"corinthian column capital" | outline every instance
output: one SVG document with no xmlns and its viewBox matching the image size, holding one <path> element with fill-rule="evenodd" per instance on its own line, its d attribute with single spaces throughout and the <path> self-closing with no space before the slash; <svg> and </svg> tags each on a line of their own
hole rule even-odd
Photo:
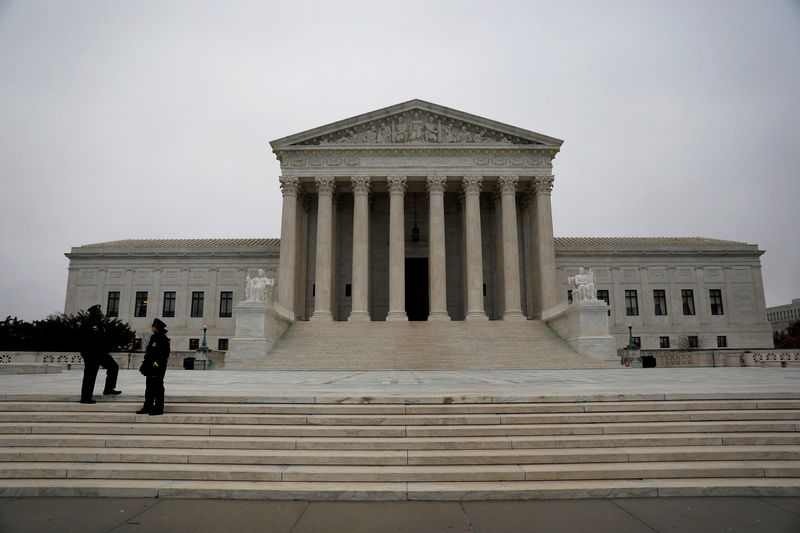
<svg viewBox="0 0 800 533">
<path fill-rule="evenodd" d="M 426 191 L 429 195 L 436 194 L 443 194 L 446 184 L 447 176 L 436 175 L 432 175 L 427 177 Z"/>
<path fill-rule="evenodd" d="M 327 195 L 328 196 L 332 196 L 335 190 L 335 178 L 332 176 L 319 176 L 315 178 L 318 195 L 321 196 Z"/>
<path fill-rule="evenodd" d="M 301 186 L 299 178 L 292 176 L 280 176 L 279 180 L 281 191 L 283 196 L 297 196 L 301 189 Z"/>
<path fill-rule="evenodd" d="M 510 194 L 512 195 L 516 193 L 517 184 L 519 180 L 519 176 L 501 176 L 498 180 L 498 191 L 503 195 Z"/>
<path fill-rule="evenodd" d="M 387 176 L 387 186 L 390 194 L 397 194 L 404 195 L 406 191 L 407 187 L 407 178 L 404 176 Z"/>
<path fill-rule="evenodd" d="M 544 194 L 549 195 L 551 194 L 554 182 L 554 176 L 535 176 L 532 186 L 535 193 L 538 194 Z"/>
<path fill-rule="evenodd" d="M 352 176 L 351 179 L 353 194 L 358 196 L 363 195 L 368 195 L 370 191 L 371 181 L 370 176 Z"/>
<path fill-rule="evenodd" d="M 482 184 L 482 176 L 478 175 L 467 175 L 463 177 L 463 191 L 465 195 L 475 194 L 479 194 L 481 190 Z"/>
</svg>

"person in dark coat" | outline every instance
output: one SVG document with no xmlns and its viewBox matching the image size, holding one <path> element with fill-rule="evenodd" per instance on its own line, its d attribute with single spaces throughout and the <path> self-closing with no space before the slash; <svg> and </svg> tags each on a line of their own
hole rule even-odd
<svg viewBox="0 0 800 533">
<path fill-rule="evenodd" d="M 152 324 L 152 335 L 146 349 L 145 355 L 139 371 L 146 377 L 145 401 L 142 408 L 136 414 L 162 415 L 164 408 L 164 378 L 170 352 L 170 340 L 166 335 L 166 324 L 156 317 Z"/>
<path fill-rule="evenodd" d="M 81 340 L 81 355 L 84 361 L 84 371 L 80 403 L 91 404 L 96 403 L 92 397 L 98 371 L 101 366 L 106 369 L 106 377 L 103 395 L 118 395 L 122 392 L 115 389 L 119 370 L 119 366 L 110 355 L 109 348 L 100 305 L 94 305 L 88 309 L 88 318 L 81 326 L 80 334 Z"/>
</svg>

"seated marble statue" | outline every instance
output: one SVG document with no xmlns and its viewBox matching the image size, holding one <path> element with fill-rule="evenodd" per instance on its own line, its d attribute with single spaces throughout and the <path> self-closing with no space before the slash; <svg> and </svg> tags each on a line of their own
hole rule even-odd
<svg viewBox="0 0 800 533">
<path fill-rule="evenodd" d="M 244 303 L 263 303 L 270 304 L 272 301 L 272 291 L 274 284 L 274 279 L 266 277 L 263 269 L 259 269 L 257 276 L 251 278 L 248 272 L 245 282 L 245 298 Z"/>
<path fill-rule="evenodd" d="M 588 301 L 596 301 L 595 281 L 595 277 L 593 272 L 590 267 L 587 272 L 583 267 L 580 267 L 578 274 L 568 277 L 568 282 L 572 291 L 573 302 Z"/>
</svg>

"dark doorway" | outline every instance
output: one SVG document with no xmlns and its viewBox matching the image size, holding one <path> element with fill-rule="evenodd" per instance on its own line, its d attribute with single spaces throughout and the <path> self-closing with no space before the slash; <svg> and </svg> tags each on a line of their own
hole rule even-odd
<svg viewBox="0 0 800 533">
<path fill-rule="evenodd" d="M 428 258 L 405 258 L 405 302 L 407 315 L 409 321 L 427 321 L 429 310 L 428 273 Z"/>
</svg>

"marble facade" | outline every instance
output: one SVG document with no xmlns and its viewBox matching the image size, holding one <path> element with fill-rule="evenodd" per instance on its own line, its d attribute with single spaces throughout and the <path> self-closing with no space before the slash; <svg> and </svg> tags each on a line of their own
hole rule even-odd
<svg viewBox="0 0 800 533">
<path fill-rule="evenodd" d="M 234 310 L 244 301 L 244 279 L 261 268 L 275 280 L 273 311 L 288 321 L 366 321 L 539 320 L 564 312 L 567 305 L 567 279 L 582 267 L 593 268 L 596 289 L 607 295 L 608 328 L 618 348 L 627 344 L 627 324 L 632 324 L 644 347 L 658 348 L 662 337 L 669 336 L 675 348 L 680 336 L 724 337 L 729 347 L 770 348 L 772 344 L 765 308 L 758 246 L 739 242 L 697 238 L 554 238 L 550 199 L 554 186 L 553 161 L 563 141 L 422 101 L 414 100 L 272 141 L 271 146 L 282 166 L 278 182 L 283 203 L 280 239 L 153 241 L 120 241 L 72 248 L 65 312 L 75 312 L 99 301 L 105 309 L 110 290 L 119 294 L 119 317 L 143 333 L 153 316 L 159 316 L 165 289 L 177 294 L 178 311 L 166 320 L 178 348 L 207 324 L 211 341 L 234 338 L 234 319 L 216 314 L 221 290 L 232 293 Z M 205 317 L 188 317 L 188 300 L 200 289 L 207 293 Z M 153 296 L 146 317 L 134 317 L 134 294 L 141 290 Z M 638 291 L 642 313 L 628 317 L 625 306 L 625 291 Z M 684 290 L 695 291 L 697 314 L 685 315 L 679 311 Z M 724 315 L 710 314 L 708 290 L 722 291 Z M 655 289 L 667 299 L 666 315 L 654 315 L 651 302 Z"/>
</svg>

